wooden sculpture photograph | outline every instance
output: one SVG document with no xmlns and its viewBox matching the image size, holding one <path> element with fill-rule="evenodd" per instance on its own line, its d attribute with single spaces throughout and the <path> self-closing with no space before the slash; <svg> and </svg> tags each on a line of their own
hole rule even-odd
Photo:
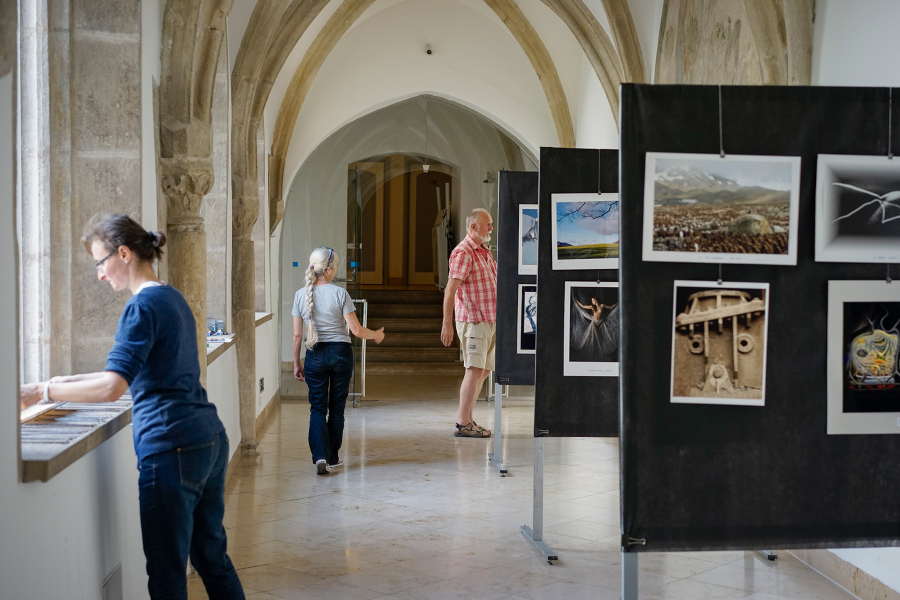
<svg viewBox="0 0 900 600">
<path fill-rule="evenodd" d="M 763 406 L 765 398 L 765 363 L 766 353 L 768 284 L 697 282 L 675 281 L 672 377 L 671 401 L 675 403 L 695 403 Z"/>
</svg>

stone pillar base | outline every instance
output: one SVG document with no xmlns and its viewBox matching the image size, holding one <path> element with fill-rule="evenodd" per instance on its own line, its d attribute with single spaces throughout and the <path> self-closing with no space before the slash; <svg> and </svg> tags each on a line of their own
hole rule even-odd
<svg viewBox="0 0 900 600">
<path fill-rule="evenodd" d="M 251 442 L 242 442 L 240 446 L 241 450 L 241 456 L 245 457 L 256 456 L 258 455 L 257 449 L 258 445 L 258 441 L 253 441 Z"/>
</svg>

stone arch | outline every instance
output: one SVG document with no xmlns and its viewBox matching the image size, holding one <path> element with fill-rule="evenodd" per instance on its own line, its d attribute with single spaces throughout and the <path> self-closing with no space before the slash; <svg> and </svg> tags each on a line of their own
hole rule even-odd
<svg viewBox="0 0 900 600">
<path fill-rule="evenodd" d="M 430 90 L 425 92 L 411 93 L 398 96 L 374 105 L 363 111 L 351 116 L 320 139 L 298 163 L 286 178 L 282 169 L 281 180 L 292 181 L 297 175 L 308 157 L 314 153 L 316 149 L 337 133 L 354 123 L 377 112 L 387 109 L 411 99 L 422 97 L 455 106 L 489 122 L 513 142 L 532 163 L 538 164 L 538 148 L 532 147 L 519 132 L 489 112 L 460 98 L 450 96 L 446 94 Z M 271 167 L 272 155 L 270 155 L 269 192 L 271 199 L 272 174 Z M 284 207 L 282 198 L 282 208 L 282 212 Z"/>
<path fill-rule="evenodd" d="M 205 325 L 207 316 L 207 283 L 206 236 L 203 219 L 200 214 L 203 198 L 212 188 L 214 177 L 212 162 L 212 135 L 211 131 L 213 94 L 221 45 L 225 32 L 225 18 L 231 10 L 233 0 L 168 0 L 163 17 L 161 64 L 159 94 L 159 179 L 166 198 L 165 221 L 169 243 L 168 280 L 185 295 L 196 320 L 201 382 L 206 383 Z"/>
</svg>

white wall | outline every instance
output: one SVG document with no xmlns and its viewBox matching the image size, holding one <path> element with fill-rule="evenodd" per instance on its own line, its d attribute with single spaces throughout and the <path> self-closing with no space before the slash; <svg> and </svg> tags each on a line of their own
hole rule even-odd
<svg viewBox="0 0 900 600">
<path fill-rule="evenodd" d="M 256 338 L 255 342 L 256 352 L 257 407 L 256 411 L 257 417 L 272 400 L 280 385 L 280 371 L 281 363 L 279 358 L 278 335 L 278 322 L 274 315 L 272 319 L 256 327 Z M 264 378 L 264 390 L 259 392 L 258 383 L 260 378 Z"/>
<path fill-rule="evenodd" d="M 812 84 L 817 85 L 840 86 L 900 86 L 900 61 L 896 60 L 896 34 L 900 18 L 900 3 L 895 0 L 868 0 L 864 2 L 853 0 L 817 0 L 814 36 Z M 895 591 L 900 591 L 900 548 L 832 550 L 836 555 L 878 579 Z"/>
<path fill-rule="evenodd" d="M 237 347 L 233 345 L 208 366 L 206 387 L 208 398 L 216 406 L 218 415 L 225 427 L 229 442 L 229 456 L 233 457 L 238 453 L 241 436 L 240 424 L 239 395 L 237 381 Z"/>
<path fill-rule="evenodd" d="M 816 5 L 813 54 L 812 84 L 834 86 L 900 86 L 900 62 L 896 58 L 896 39 L 897 29 L 900 24 L 900 3 L 895 0 L 867 0 L 863 2 L 852 0 L 817 0 Z"/>
</svg>

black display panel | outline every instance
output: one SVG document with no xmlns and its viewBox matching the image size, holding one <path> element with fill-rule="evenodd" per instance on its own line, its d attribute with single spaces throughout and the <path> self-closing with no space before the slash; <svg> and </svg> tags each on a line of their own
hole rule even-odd
<svg viewBox="0 0 900 600">
<path fill-rule="evenodd" d="M 495 229 L 497 242 L 498 274 L 497 293 L 497 337 L 495 353 L 495 373 L 498 383 L 506 385 L 534 385 L 535 354 L 519 353 L 518 348 L 534 350 L 534 336 L 521 331 L 520 308 L 522 297 L 520 286 L 536 286 L 537 275 L 519 275 L 519 250 L 523 243 L 520 233 L 520 205 L 538 205 L 538 172 L 522 172 L 500 171 L 498 181 L 498 217 Z M 529 244 L 538 245 L 535 240 Z"/>
<path fill-rule="evenodd" d="M 630 545 L 626 549 L 644 552 L 770 548 L 824 548 L 898 545 L 900 530 L 900 464 L 900 435 L 826 435 L 826 358 L 828 280 L 885 280 L 885 265 L 814 262 L 817 154 L 887 155 L 888 149 L 889 97 L 887 89 L 802 87 L 721 87 L 722 141 L 728 154 L 801 156 L 797 266 L 743 265 L 724 264 L 720 274 L 725 281 L 768 283 L 768 334 L 764 407 L 671 403 L 674 280 L 717 281 L 719 265 L 642 261 L 646 152 L 720 154 L 719 93 L 717 86 L 654 86 L 626 84 L 621 87 L 621 328 L 621 505 L 624 538 L 646 539 L 646 545 Z M 892 137 L 897 143 L 900 94 L 894 94 Z"/>
<path fill-rule="evenodd" d="M 538 279 L 538 320 L 535 389 L 535 435 L 554 437 L 618 437 L 618 376 L 564 376 L 566 314 L 571 293 L 566 290 L 566 282 L 618 282 L 618 269 L 552 270 L 553 245 L 551 236 L 552 194 L 607 192 L 607 199 L 618 191 L 618 151 L 612 150 L 542 148 L 540 165 L 539 214 L 542 230 L 539 238 Z"/>
</svg>

